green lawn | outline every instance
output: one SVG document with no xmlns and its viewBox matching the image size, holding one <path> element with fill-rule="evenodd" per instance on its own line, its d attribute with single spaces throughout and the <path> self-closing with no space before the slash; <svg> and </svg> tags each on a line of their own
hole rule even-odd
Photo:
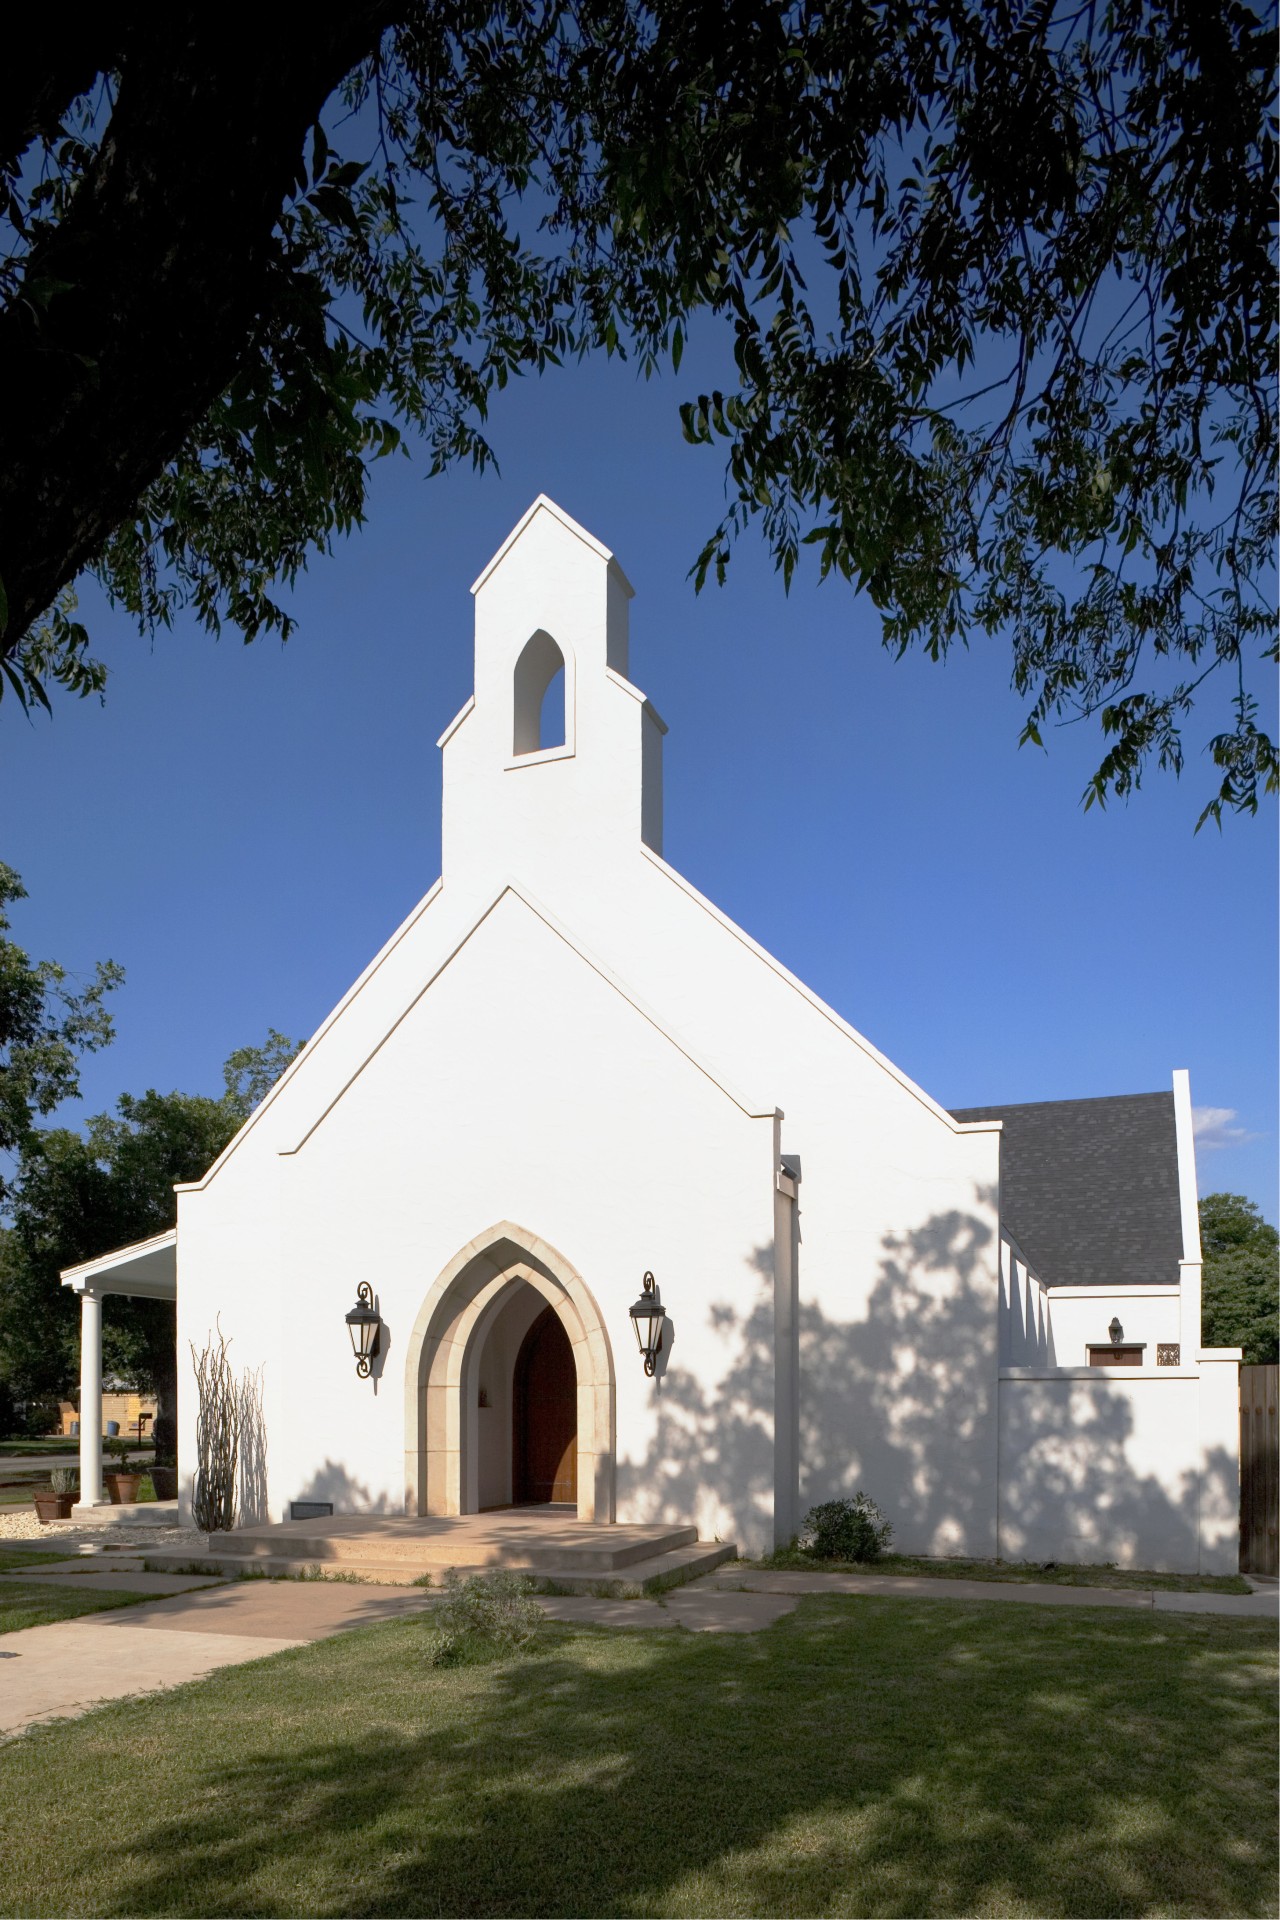
<svg viewBox="0 0 1280 1920">
<path fill-rule="evenodd" d="M 843 1572 L 863 1574 L 921 1575 L 938 1578 L 959 1578 L 1010 1583 L 1043 1583 L 1104 1588 L 1192 1592 L 1201 1591 L 1247 1594 L 1253 1589 L 1240 1574 L 1200 1575 L 1125 1569 L 1104 1565 L 1044 1564 L 957 1558 L 942 1558 L 886 1553 L 874 1562 L 846 1562 L 819 1559 L 800 1548 L 784 1548 L 760 1559 L 740 1564 L 770 1571 Z"/>
<path fill-rule="evenodd" d="M 79 1444 L 78 1436 L 53 1435 L 42 1438 L 15 1437 L 0 1440 L 0 1459 L 28 1455 L 47 1455 L 58 1453 L 78 1454 Z"/>
<path fill-rule="evenodd" d="M 26 1567 L 78 1557 L 67 1550 L 31 1548 L 24 1546 L 0 1546 L 0 1573 L 23 1571 Z"/>
<path fill-rule="evenodd" d="M 822 1596 L 763 1633 L 746 1637 L 551 1628 L 534 1655 L 491 1667 L 431 1668 L 422 1655 L 431 1627 L 414 1621 L 359 1631 L 25 1736 L 0 1752 L 0 1827 L 6 1834 L 2 1911 L 21 1914 L 356 1915 L 1272 1915 L 1275 1911 L 1275 1632 L 1268 1622 Z"/>
<path fill-rule="evenodd" d="M 156 1596 L 110 1590 L 93 1592 L 70 1590 L 66 1582 L 40 1582 L 37 1577 L 29 1581 L 6 1581 L 0 1584 L 0 1636 L 21 1629 L 74 1618 L 81 1615 L 124 1607 Z"/>
</svg>

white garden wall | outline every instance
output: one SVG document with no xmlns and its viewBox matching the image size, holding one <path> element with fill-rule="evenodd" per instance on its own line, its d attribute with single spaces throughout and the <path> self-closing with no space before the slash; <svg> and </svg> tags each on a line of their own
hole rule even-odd
<svg viewBox="0 0 1280 1920">
<path fill-rule="evenodd" d="M 1186 1572 L 1235 1572 L 1238 1487 L 1235 1389 L 1237 1354 L 1226 1354 L 1186 1368 L 1002 1369 L 1000 1380 L 999 1552 L 1004 1559 L 1105 1564 Z"/>
</svg>

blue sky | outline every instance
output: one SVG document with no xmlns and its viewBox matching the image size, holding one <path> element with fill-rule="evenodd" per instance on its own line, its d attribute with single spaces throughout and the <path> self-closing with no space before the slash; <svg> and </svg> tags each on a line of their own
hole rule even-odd
<svg viewBox="0 0 1280 1920">
<path fill-rule="evenodd" d="M 471 581 L 531 500 L 545 490 L 615 551 L 633 583 L 632 674 L 666 719 L 666 857 L 947 1106 L 1165 1089 L 1173 1067 L 1190 1067 L 1194 1104 L 1217 1115 L 1200 1141 L 1200 1188 L 1244 1191 L 1276 1219 L 1276 812 L 1192 834 L 1213 782 L 1197 723 L 1181 783 L 1153 774 L 1134 801 L 1083 814 L 1079 794 L 1101 751 L 1088 724 L 1053 731 L 1048 754 L 1016 747 L 1021 711 L 1001 645 L 986 643 L 941 665 L 883 653 L 873 610 L 842 584 L 798 577 L 788 599 L 760 546 L 740 546 L 726 587 L 695 597 L 686 572 L 722 507 L 720 456 L 683 445 L 676 408 L 714 369 L 688 355 L 678 380 L 640 384 L 628 366 L 594 362 L 507 390 L 490 420 L 502 474 L 426 477 L 421 463 L 382 462 L 367 527 L 299 584 L 294 640 L 216 643 L 187 623 L 149 643 L 86 589 L 80 604 L 112 673 L 106 707 L 55 697 L 53 721 L 0 707 L 0 855 L 21 872 L 31 898 L 14 908 L 13 938 L 83 973 L 108 955 L 127 967 L 113 1047 L 84 1065 L 85 1112 L 110 1106 L 122 1090 L 220 1091 L 223 1057 L 274 1027 L 308 1035 L 439 871 L 439 734 L 471 690 Z"/>
</svg>

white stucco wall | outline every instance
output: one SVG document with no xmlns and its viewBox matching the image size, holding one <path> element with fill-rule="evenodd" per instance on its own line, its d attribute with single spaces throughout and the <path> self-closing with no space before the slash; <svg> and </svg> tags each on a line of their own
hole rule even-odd
<svg viewBox="0 0 1280 1920">
<path fill-rule="evenodd" d="M 1143 1365 L 1156 1366 L 1157 1348 L 1162 1343 L 1180 1344 L 1180 1291 L 1177 1285 L 1161 1286 L 1072 1287 L 1050 1289 L 1052 1343 L 1058 1364 L 1065 1366 L 1087 1365 L 1090 1345 L 1110 1345 L 1109 1326 L 1112 1317 L 1120 1319 L 1124 1343 L 1144 1346 Z"/>
<path fill-rule="evenodd" d="M 1182 1288 L 1178 1285 L 1046 1287 L 1015 1243 L 1003 1233 L 1001 1243 L 999 1350 L 1002 1365 L 1087 1366 L 1090 1346 L 1111 1344 L 1109 1329 L 1113 1316 L 1121 1322 L 1123 1344 L 1144 1346 L 1143 1363 L 1155 1367 L 1160 1344 L 1179 1344 L 1183 1314 Z"/>
<path fill-rule="evenodd" d="M 1004 1558 L 1089 1563 L 1189 1572 L 1236 1571 L 1238 1496 L 1233 1363 L 1229 1357 L 1218 1366 L 1138 1369 L 1005 1369 L 1001 1376 L 999 1551 Z"/>
<path fill-rule="evenodd" d="M 628 584 L 609 553 L 547 502 L 527 516 L 476 585 L 476 692 L 444 733 L 443 876 L 385 947 L 204 1183 L 179 1195 L 180 1352 L 221 1314 L 238 1366 L 261 1370 L 270 1512 L 310 1494 L 341 1507 L 401 1509 L 405 1496 L 404 1342 L 438 1274 L 477 1233 L 510 1219 L 555 1247 L 590 1287 L 612 1344 L 617 1381 L 617 1517 L 678 1519 L 749 1548 L 787 1537 L 808 1504 L 862 1487 L 884 1505 L 906 1550 L 995 1553 L 1001 1357 L 1045 1360 L 1053 1345 L 1027 1346 L 1034 1278 L 1001 1273 L 998 1122 L 961 1126 L 661 859 L 662 720 L 628 676 Z M 565 744 L 549 751 L 516 753 L 515 667 L 532 635 L 549 635 L 565 659 Z M 644 1379 L 625 1312 L 646 1266 L 657 1273 L 674 1334 L 657 1381 Z M 357 1383 L 341 1319 L 361 1278 L 374 1284 L 387 1328 L 377 1381 Z M 1076 1303 L 1064 1301 L 1053 1339 L 1077 1342 Z M 778 1199 L 778 1155 L 796 1172 L 795 1201 Z M 180 1394 L 184 1459 L 192 1458 L 190 1392 Z M 495 1441 L 484 1488 L 500 1484 Z M 1153 1298 L 1143 1305 L 1155 1330 L 1165 1308 Z"/>
<path fill-rule="evenodd" d="M 215 1297 L 237 1354 L 264 1363 L 270 1412 L 267 1472 L 271 1516 L 280 1517 L 294 1498 L 331 1499 L 339 1510 L 402 1510 L 404 1499 L 403 1373 L 406 1336 L 435 1277 L 473 1236 L 498 1219 L 529 1222 L 576 1267 L 598 1302 L 613 1349 L 617 1388 L 618 1518 L 696 1519 L 705 1532 L 763 1545 L 772 1541 L 771 1385 L 749 1422 L 753 1446 L 730 1446 L 717 1414 L 741 1360 L 733 1330 L 742 1322 L 765 1324 L 772 1341 L 774 1113 L 748 1114 L 517 896 L 508 893 L 344 1091 L 269 1167 L 243 1163 L 244 1206 L 209 1191 L 183 1196 L 183 1315 Z M 626 1314 L 646 1266 L 658 1273 L 669 1315 L 665 1370 L 655 1382 L 644 1378 Z M 342 1316 L 361 1277 L 374 1284 L 385 1332 L 374 1381 L 357 1381 Z M 253 1188 L 275 1186 L 275 1225 L 256 1256 L 244 1246 Z M 274 1349 L 258 1308 L 276 1296 L 287 1328 Z"/>
</svg>

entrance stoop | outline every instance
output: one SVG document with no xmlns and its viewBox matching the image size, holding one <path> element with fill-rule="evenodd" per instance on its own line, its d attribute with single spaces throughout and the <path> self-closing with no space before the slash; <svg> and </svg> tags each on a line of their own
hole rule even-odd
<svg viewBox="0 0 1280 1920">
<path fill-rule="evenodd" d="M 696 1527 L 596 1524 L 544 1507 L 440 1518 L 369 1514 L 249 1526 L 215 1535 L 187 1534 L 189 1544 L 148 1550 L 144 1561 L 149 1570 L 187 1569 L 235 1574 L 347 1577 L 378 1584 L 442 1584 L 449 1569 L 465 1575 L 500 1569 L 527 1576 L 546 1590 L 621 1595 L 659 1591 L 699 1577 L 736 1555 L 733 1545 L 698 1541 Z"/>
</svg>

